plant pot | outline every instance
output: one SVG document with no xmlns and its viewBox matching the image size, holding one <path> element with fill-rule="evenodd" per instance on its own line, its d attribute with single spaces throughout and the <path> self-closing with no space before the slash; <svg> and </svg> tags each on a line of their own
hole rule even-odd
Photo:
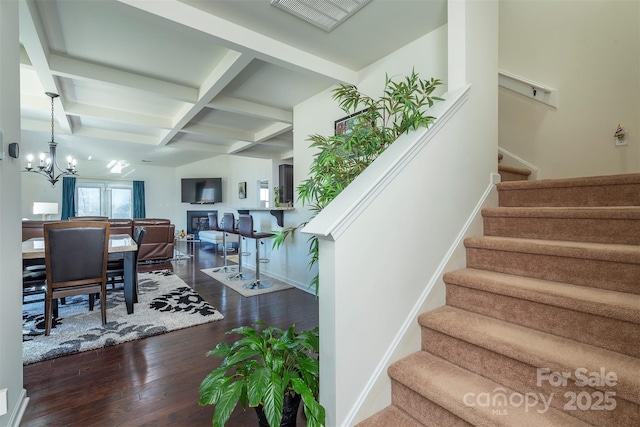
<svg viewBox="0 0 640 427">
<path fill-rule="evenodd" d="M 283 407 L 283 416 L 279 427 L 296 427 L 297 415 L 299 405 L 301 400 L 301 395 L 297 394 L 292 397 L 290 394 L 286 394 L 284 398 Z M 255 408 L 258 417 L 259 427 L 270 427 L 264 413 L 262 405 L 260 405 Z"/>
</svg>

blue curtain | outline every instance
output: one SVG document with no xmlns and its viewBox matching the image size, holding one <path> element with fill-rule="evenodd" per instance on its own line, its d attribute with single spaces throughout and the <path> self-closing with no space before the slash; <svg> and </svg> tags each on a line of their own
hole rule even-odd
<svg viewBox="0 0 640 427">
<path fill-rule="evenodd" d="M 61 220 L 66 220 L 70 217 L 75 215 L 74 208 L 76 177 L 63 177 L 62 205 L 61 214 Z"/>
<path fill-rule="evenodd" d="M 133 218 L 146 218 L 145 199 L 144 181 L 133 181 Z"/>
</svg>

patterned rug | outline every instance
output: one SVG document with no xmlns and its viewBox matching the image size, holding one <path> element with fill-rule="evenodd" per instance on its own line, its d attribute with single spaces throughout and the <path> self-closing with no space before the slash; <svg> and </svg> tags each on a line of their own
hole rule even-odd
<svg viewBox="0 0 640 427">
<path fill-rule="evenodd" d="M 179 277 L 168 271 L 156 271 L 139 274 L 139 303 L 135 304 L 134 313 L 127 316 L 123 290 L 110 291 L 107 295 L 107 324 L 103 326 L 101 320 L 100 300 L 97 301 L 93 311 L 88 310 L 88 296 L 77 296 L 66 299 L 66 305 L 59 304 L 59 317 L 54 320 L 50 336 L 44 336 L 44 302 L 27 303 L 23 304 L 23 364 L 27 364 L 71 354 L 118 344 L 124 342 L 160 334 L 174 330 L 223 319 L 223 315 L 205 301 L 183 281 Z M 30 297 L 36 300 L 42 300 L 42 294 Z"/>
</svg>

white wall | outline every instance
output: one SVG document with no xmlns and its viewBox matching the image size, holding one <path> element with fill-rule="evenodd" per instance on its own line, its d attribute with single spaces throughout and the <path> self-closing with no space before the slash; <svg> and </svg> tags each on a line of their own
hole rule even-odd
<svg viewBox="0 0 640 427">
<path fill-rule="evenodd" d="M 20 162 L 6 155 L 0 163 L 0 243 L 0 389 L 7 389 L 7 413 L 0 416 L 0 426 L 17 425 L 24 409 L 26 395 L 23 386 L 22 359 L 21 312 L 22 302 L 20 241 L 21 243 L 20 213 L 16 208 L 20 203 L 20 186 L 15 184 L 20 180 Z M 4 133 L 4 153 L 8 152 L 8 143 L 20 141 L 19 63 L 18 2 L 14 0 L 2 0 L 0 4 L 0 94 L 0 128 Z"/>
<path fill-rule="evenodd" d="M 499 69 L 543 84 L 558 90 L 559 105 L 556 109 L 514 93 L 506 89 L 500 89 L 499 102 L 499 143 L 500 147 L 539 167 L 538 179 L 640 172 L 640 2 L 613 0 L 565 1 L 524 1 L 500 0 L 500 22 Z M 613 134 L 619 122 L 628 130 L 628 146 L 615 148 Z"/>
</svg>

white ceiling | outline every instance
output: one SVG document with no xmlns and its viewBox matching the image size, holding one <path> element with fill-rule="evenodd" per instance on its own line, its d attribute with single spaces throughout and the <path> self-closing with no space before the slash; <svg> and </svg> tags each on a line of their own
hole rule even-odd
<svg viewBox="0 0 640 427">
<path fill-rule="evenodd" d="M 50 100 L 44 92 L 60 93 L 55 103 L 55 133 L 59 155 L 73 154 L 79 161 L 78 168 L 82 173 L 82 162 L 92 155 L 92 161 L 120 160 L 132 165 L 142 163 L 174 167 L 222 154 L 272 158 L 290 158 L 292 153 L 293 106 L 339 82 L 356 83 L 358 71 L 446 22 L 446 0 L 374 0 L 345 22 L 329 33 L 271 6 L 269 0 L 20 0 L 22 154 L 47 151 L 46 143 L 50 138 Z"/>
</svg>

